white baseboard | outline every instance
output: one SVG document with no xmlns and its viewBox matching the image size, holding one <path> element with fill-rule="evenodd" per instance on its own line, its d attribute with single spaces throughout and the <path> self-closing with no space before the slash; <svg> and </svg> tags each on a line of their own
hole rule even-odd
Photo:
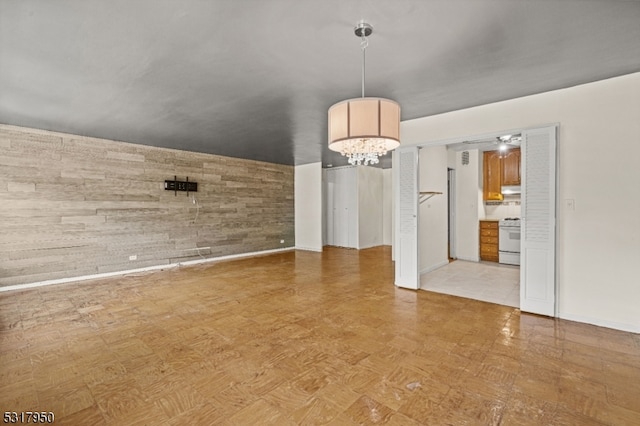
<svg viewBox="0 0 640 426">
<path fill-rule="evenodd" d="M 51 285 L 98 279 L 144 272 L 167 269 L 184 266 L 235 259 L 258 256 L 295 250 L 292 246 L 287 248 L 275 249 L 238 254 L 209 258 L 192 260 L 188 261 L 164 264 L 135 269 L 112 272 L 88 275 L 75 277 L 56 279 L 37 282 L 13 285 L 0 287 L 0 292 L 19 290 L 41 287 Z"/>
<path fill-rule="evenodd" d="M 449 260 L 445 260 L 441 262 L 434 265 L 429 266 L 426 268 L 422 269 L 419 273 L 420 275 L 433 271 L 442 267 L 449 264 Z"/>
<path fill-rule="evenodd" d="M 317 252 L 321 252 L 323 251 L 322 247 L 313 247 L 296 246 L 295 249 L 296 250 L 308 251 Z"/>
<path fill-rule="evenodd" d="M 627 332 L 640 333 L 640 324 L 632 324 L 622 323 L 611 321 L 577 315 L 571 314 L 567 314 L 559 313 L 559 318 L 572 321 L 590 324 L 603 327 Z"/>
</svg>

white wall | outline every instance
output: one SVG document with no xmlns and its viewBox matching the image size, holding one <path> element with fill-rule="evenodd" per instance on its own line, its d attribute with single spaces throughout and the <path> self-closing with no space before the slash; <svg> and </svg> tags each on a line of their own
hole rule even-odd
<svg viewBox="0 0 640 426">
<path fill-rule="evenodd" d="M 447 230 L 448 205 L 447 200 L 447 150 L 445 146 L 425 147 L 419 151 L 419 185 L 420 191 L 429 191 L 442 192 L 442 194 L 435 195 L 419 205 L 419 267 L 420 273 L 428 272 L 448 264 L 447 239 L 448 235 Z"/>
<path fill-rule="evenodd" d="M 456 156 L 457 152 L 453 150 L 447 150 L 447 167 L 449 168 L 456 169 L 457 166 L 462 164 L 459 161 L 459 157 Z M 458 158 L 458 164 L 456 161 Z"/>
<path fill-rule="evenodd" d="M 557 281 L 559 290 L 558 303 L 560 317 L 621 329 L 640 332 L 640 280 L 636 265 L 640 257 L 640 169 L 637 164 L 640 154 L 640 72 L 628 75 L 565 89 L 403 122 L 401 126 L 403 145 L 437 144 L 443 141 L 507 130 L 536 127 L 559 122 L 558 144 Z M 566 209 L 566 200 L 575 200 L 575 210 Z"/>
<path fill-rule="evenodd" d="M 382 169 L 383 181 L 383 198 L 382 217 L 383 225 L 382 231 L 383 245 L 392 245 L 393 232 L 392 219 L 393 194 L 392 191 L 392 169 Z"/>
<path fill-rule="evenodd" d="M 475 261 L 479 261 L 479 207 L 482 197 L 478 195 L 482 193 L 479 177 L 481 173 L 479 169 L 480 161 L 480 154 L 478 150 L 469 150 L 469 164 L 462 166 L 462 152 L 456 152 L 456 158 L 454 167 L 456 175 L 456 189 L 455 193 L 456 213 L 456 258 L 463 260 Z"/>
<path fill-rule="evenodd" d="M 322 175 L 321 162 L 296 166 L 294 172 L 295 222 L 295 249 L 315 251 L 322 251 L 322 238 L 323 234 L 322 225 Z"/>
<path fill-rule="evenodd" d="M 364 166 L 358 166 L 358 225 L 359 229 L 358 242 L 358 248 L 362 249 L 382 245 L 383 241 L 383 173 L 382 169 Z"/>
<path fill-rule="evenodd" d="M 520 196 L 505 196 L 503 201 L 483 202 L 484 218 L 489 219 L 517 218 L 521 217 L 521 200 Z"/>
</svg>

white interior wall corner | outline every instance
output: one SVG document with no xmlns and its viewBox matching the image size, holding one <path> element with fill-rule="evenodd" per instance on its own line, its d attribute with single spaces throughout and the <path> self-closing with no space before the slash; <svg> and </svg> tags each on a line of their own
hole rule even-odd
<svg viewBox="0 0 640 426">
<path fill-rule="evenodd" d="M 322 188 L 322 173 L 321 162 L 295 166 L 294 173 L 295 239 L 295 245 L 296 249 L 315 251 L 322 251 L 323 238 L 322 221 L 322 205 L 323 201 Z"/>
</svg>

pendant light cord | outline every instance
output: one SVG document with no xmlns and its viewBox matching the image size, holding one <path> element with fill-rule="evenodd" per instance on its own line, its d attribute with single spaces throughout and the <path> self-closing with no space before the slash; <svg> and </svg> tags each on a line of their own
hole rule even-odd
<svg viewBox="0 0 640 426">
<path fill-rule="evenodd" d="M 368 46 L 368 41 L 365 35 L 364 34 L 361 38 L 362 60 L 362 98 L 366 97 L 365 96 L 365 53 L 366 49 Z"/>
</svg>

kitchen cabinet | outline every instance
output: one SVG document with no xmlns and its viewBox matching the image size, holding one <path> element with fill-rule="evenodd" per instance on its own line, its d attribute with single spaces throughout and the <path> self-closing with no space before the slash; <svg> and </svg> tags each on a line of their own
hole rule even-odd
<svg viewBox="0 0 640 426">
<path fill-rule="evenodd" d="M 516 186 L 521 184 L 521 153 L 520 148 L 514 148 L 502 153 L 499 151 L 485 151 L 483 154 L 483 199 L 486 201 L 502 201 L 504 198 L 501 192 L 503 186 Z"/>
<path fill-rule="evenodd" d="M 480 260 L 498 262 L 499 260 L 499 235 L 498 220 L 481 220 L 479 229 L 480 233 Z"/>
<path fill-rule="evenodd" d="M 515 148 L 509 150 L 502 155 L 502 185 L 506 186 L 517 185 L 521 185 L 521 153 L 520 148 Z"/>
<path fill-rule="evenodd" d="M 483 154 L 483 197 L 484 201 L 495 200 L 499 201 L 503 200 L 503 196 L 501 192 L 502 180 L 502 159 L 499 151 L 485 151 Z"/>
</svg>

